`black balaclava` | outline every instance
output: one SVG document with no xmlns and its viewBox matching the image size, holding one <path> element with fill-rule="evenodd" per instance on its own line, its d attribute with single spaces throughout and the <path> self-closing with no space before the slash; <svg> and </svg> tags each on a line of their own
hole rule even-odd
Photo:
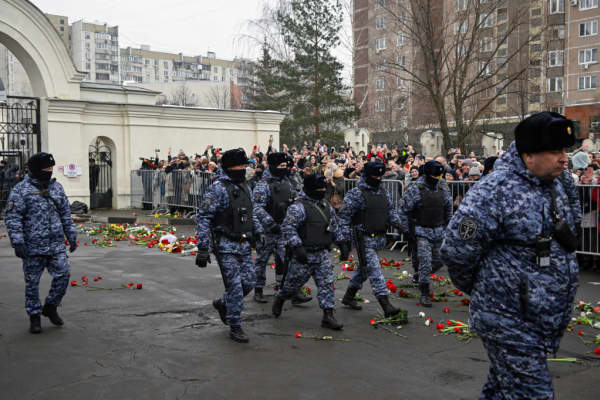
<svg viewBox="0 0 600 400">
<path fill-rule="evenodd" d="M 259 163 L 255 169 L 255 175 L 257 179 L 261 179 L 264 171 L 264 167 L 263 165 Z"/>
<path fill-rule="evenodd" d="M 369 162 L 364 165 L 363 172 L 363 176 L 367 184 L 377 190 L 381 183 L 381 178 L 384 174 L 386 169 L 384 164 L 380 162 Z"/>
<path fill-rule="evenodd" d="M 280 152 L 270 153 L 267 158 L 268 163 L 270 172 L 274 177 L 283 178 L 288 175 L 289 172 L 287 166 L 288 158 L 286 153 Z M 282 163 L 286 163 L 286 167 L 282 168 L 277 167 Z"/>
<path fill-rule="evenodd" d="M 326 179 L 323 175 L 317 174 L 313 174 L 305 176 L 304 180 L 304 184 L 303 188 L 305 193 L 311 198 L 315 200 L 322 200 L 325 196 L 327 185 Z"/>
<path fill-rule="evenodd" d="M 55 161 L 52 154 L 41 152 L 36 154 L 35 154 L 29 159 L 27 164 L 29 168 L 29 175 L 43 183 L 50 180 L 52 175 L 52 171 L 43 171 L 43 169 L 55 166 Z"/>
<path fill-rule="evenodd" d="M 249 163 L 245 152 L 241 149 L 233 149 L 225 152 L 222 157 L 221 161 L 222 167 L 226 175 L 235 183 L 243 183 L 246 179 L 246 169 L 233 170 L 230 168 L 241 165 L 245 166 Z"/>
<path fill-rule="evenodd" d="M 435 187 L 444 172 L 444 167 L 440 162 L 432 160 L 428 162 L 423 165 L 423 173 L 425 176 L 425 182 L 430 186 Z"/>
</svg>

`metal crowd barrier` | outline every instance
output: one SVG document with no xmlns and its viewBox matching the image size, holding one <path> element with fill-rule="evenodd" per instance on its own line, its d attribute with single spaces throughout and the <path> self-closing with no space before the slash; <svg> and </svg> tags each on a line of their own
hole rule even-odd
<svg viewBox="0 0 600 400">
<path fill-rule="evenodd" d="M 188 216 L 192 216 L 199 207 L 206 188 L 212 183 L 214 177 L 212 173 L 193 170 L 178 170 L 168 173 L 156 170 L 140 170 L 131 172 L 131 208 L 143 208 L 157 212 L 170 212 L 181 211 Z M 578 185 L 578 191 L 583 217 L 581 225 L 583 231 L 578 254 L 600 256 L 600 242 L 599 238 L 600 216 L 600 185 Z M 457 209 L 467 192 L 477 182 L 461 181 L 447 181 L 451 193 L 453 204 L 453 212 Z M 381 183 L 391 196 L 394 207 L 398 208 L 406 186 L 406 182 L 397 180 L 385 180 Z M 388 234 L 396 245 L 407 243 L 408 237 L 393 228 L 389 228 Z M 356 180 L 346 180 L 345 193 L 356 186 Z"/>
</svg>

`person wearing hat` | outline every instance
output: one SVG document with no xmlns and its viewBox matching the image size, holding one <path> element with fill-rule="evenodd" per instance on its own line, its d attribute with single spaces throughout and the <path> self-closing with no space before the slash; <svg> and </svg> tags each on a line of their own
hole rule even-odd
<svg viewBox="0 0 600 400">
<path fill-rule="evenodd" d="M 485 159 L 484 164 L 483 176 L 487 176 L 488 174 L 492 173 L 494 169 L 494 165 L 498 158 L 499 157 L 493 156 Z"/>
<path fill-rule="evenodd" d="M 335 278 L 331 262 L 330 251 L 331 246 L 334 242 L 339 243 L 341 238 L 335 212 L 332 206 L 324 200 L 327 186 L 327 182 L 324 176 L 312 174 L 305 177 L 302 191 L 296 200 L 288 209 L 284 220 L 281 226 L 285 246 L 292 252 L 292 256 L 287 274 L 282 287 L 278 292 L 272 307 L 273 315 L 277 318 L 281 315 L 284 303 L 288 299 L 296 297 L 298 292 L 312 275 L 318 290 L 318 297 L 319 305 L 323 311 L 321 326 L 329 329 L 338 330 L 343 329 L 343 324 L 337 321 L 334 315 L 335 304 L 334 291 Z"/>
<path fill-rule="evenodd" d="M 439 161 L 429 161 L 423 165 L 423 175 L 416 182 L 407 188 L 400 202 L 398 213 L 401 221 L 402 230 L 408 232 L 410 224 L 414 224 L 413 232 L 417 242 L 416 246 L 418 265 L 418 282 L 421 293 L 420 304 L 425 307 L 431 307 L 430 274 L 434 273 L 442 267 L 440 255 L 440 249 L 444 231 L 452 215 L 452 197 L 448 187 L 442 179 L 444 172 L 444 166 Z"/>
<path fill-rule="evenodd" d="M 68 242 L 70 253 L 77 249 L 77 231 L 72 219 L 68 199 L 61 184 L 52 177 L 55 160 L 51 154 L 42 152 L 33 155 L 28 161 L 29 174 L 14 187 L 8 199 L 6 210 L 6 226 L 11 243 L 17 257 L 23 260 L 26 294 L 25 309 L 30 318 L 30 332 L 36 334 L 42 331 L 40 314 L 49 318 L 50 322 L 58 327 L 64 324 L 57 312 L 69 284 L 70 270 L 65 243 L 65 236 Z M 39 296 L 39 282 L 45 268 L 52 277 L 51 289 L 42 308 Z"/>
<path fill-rule="evenodd" d="M 248 160 L 244 151 L 238 148 L 224 152 L 221 161 L 222 172 L 216 173 L 215 182 L 207 188 L 195 218 L 197 226 L 198 248 L 195 264 L 203 269 L 210 262 L 209 249 L 214 253 L 220 268 L 226 291 L 222 297 L 213 301 L 213 306 L 218 312 L 223 323 L 230 326 L 230 338 L 237 342 L 246 343 L 250 340 L 241 327 L 244 297 L 254 289 L 256 274 L 251 252 L 251 242 L 261 242 L 263 230 L 255 212 L 251 193 L 245 181 Z"/>
<path fill-rule="evenodd" d="M 481 172 L 478 166 L 472 166 L 469 170 L 468 177 L 470 181 L 478 181 L 481 177 Z"/>
<path fill-rule="evenodd" d="M 392 203 L 390 195 L 381 185 L 381 180 L 386 168 L 382 162 L 368 162 L 364 166 L 362 175 L 356 187 L 348 191 L 344 198 L 342 207 L 339 212 L 339 216 L 342 239 L 345 243 L 342 242 L 340 260 L 347 260 L 353 238 L 358 242 L 364 243 L 364 251 L 366 259 L 366 265 L 361 264 L 354 272 L 342 301 L 343 304 L 354 310 L 358 310 L 362 308 L 355 299 L 356 294 L 362 288 L 364 281 L 368 278 L 374 293 L 384 312 L 385 317 L 393 316 L 403 311 L 394 307 L 389 300 L 389 293 L 384 276 L 382 272 L 377 250 L 383 249 L 386 243 L 386 234 L 388 226 L 400 227 L 400 221 Z M 363 235 L 358 239 L 353 235 Z"/>
<path fill-rule="evenodd" d="M 578 283 L 578 267 L 575 253 L 578 243 L 576 223 L 581 220 L 581 209 L 576 199 L 570 200 L 567 186 L 562 176 L 568 161 L 566 150 L 575 144 L 575 139 L 572 121 L 555 112 L 542 112 L 531 115 L 515 127 L 515 140 L 508 149 L 495 163 L 493 173 L 471 188 L 450 221 L 442 248 L 442 257 L 448 267 L 450 277 L 457 288 L 471 295 L 469 327 L 481 337 L 491 364 L 487 381 L 483 388 L 481 399 L 503 398 L 554 399 L 552 381 L 546 360 L 548 354 L 556 354 L 562 337 L 569 323 Z"/>
<path fill-rule="evenodd" d="M 280 152 L 272 152 L 267 155 L 268 168 L 264 171 L 262 180 L 258 182 L 253 192 L 254 208 L 254 213 L 262 224 L 265 235 L 264 245 L 259 246 L 257 250 L 256 267 L 256 285 L 254 291 L 254 301 L 261 303 L 267 303 L 263 291 L 266 284 L 266 265 L 272 254 L 275 258 L 276 270 L 276 280 L 279 287 L 286 272 L 284 249 L 281 245 L 281 226 L 287 210 L 296 197 L 296 192 L 289 178 L 288 157 L 286 153 Z M 300 304 L 310 301 L 311 297 L 305 296 L 300 292 L 292 300 L 293 304 Z"/>
</svg>

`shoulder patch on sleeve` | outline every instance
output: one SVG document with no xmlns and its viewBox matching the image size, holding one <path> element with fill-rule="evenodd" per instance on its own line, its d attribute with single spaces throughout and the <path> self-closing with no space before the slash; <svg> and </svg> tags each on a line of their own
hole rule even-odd
<svg viewBox="0 0 600 400">
<path fill-rule="evenodd" d="M 464 240 L 469 240 L 475 237 L 478 227 L 477 223 L 470 219 L 463 219 L 459 225 L 458 230 L 460 238 Z"/>
</svg>

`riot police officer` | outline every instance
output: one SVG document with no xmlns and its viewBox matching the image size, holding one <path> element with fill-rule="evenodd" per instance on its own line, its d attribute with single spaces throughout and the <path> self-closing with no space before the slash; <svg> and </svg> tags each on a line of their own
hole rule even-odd
<svg viewBox="0 0 600 400">
<path fill-rule="evenodd" d="M 9 197 L 6 209 L 6 224 L 11 243 L 17 257 L 22 258 L 25 279 L 26 311 L 30 317 L 30 332 L 35 334 L 42 332 L 40 314 L 48 317 L 51 323 L 57 326 L 63 325 L 63 319 L 56 313 L 69 284 L 70 271 L 65 244 L 65 236 L 68 240 L 70 253 L 77 249 L 77 232 L 71 216 L 69 202 L 61 184 L 51 177 L 55 161 L 52 155 L 42 152 L 34 155 L 28 160 L 29 174 L 14 187 Z M 53 278 L 49 294 L 46 298 L 43 309 L 39 297 L 39 282 L 45 268 Z"/>
<path fill-rule="evenodd" d="M 413 184 L 407 188 L 401 200 L 399 211 L 400 220 L 405 231 L 409 230 L 410 219 L 414 225 L 414 231 L 417 241 L 418 275 L 418 280 L 421 293 L 420 302 L 423 307 L 431 307 L 430 294 L 430 275 L 441 268 L 440 250 L 444 231 L 452 215 L 452 198 L 448 187 L 441 178 L 444 172 L 444 166 L 439 161 L 429 161 L 423 165 L 423 175 Z"/>
<path fill-rule="evenodd" d="M 547 363 L 547 353 L 555 354 L 570 320 L 572 307 L 578 284 L 578 268 L 575 251 L 579 242 L 574 222 L 581 219 L 581 209 L 576 199 L 570 199 L 568 185 L 560 177 L 568 161 L 566 149 L 575 143 L 573 123 L 562 115 L 551 112 L 541 112 L 526 118 L 515 129 L 515 141 L 494 165 L 494 173 L 487 176 L 468 191 L 446 230 L 442 253 L 453 282 L 459 289 L 471 295 L 469 325 L 481 338 L 491 363 L 487 382 L 483 389 L 480 399 L 554 399 L 552 382 Z"/>
<path fill-rule="evenodd" d="M 271 254 L 275 254 L 276 278 L 279 287 L 287 268 L 286 263 L 285 251 L 281 242 L 281 226 L 287 210 L 297 196 L 292 184 L 289 179 L 289 159 L 286 153 L 278 152 L 269 154 L 267 159 L 269 167 L 263 174 L 263 178 L 256 186 L 253 193 L 254 203 L 254 212 L 263 225 L 265 236 L 264 244 L 259 246 L 257 250 L 256 269 L 256 285 L 254 291 L 254 300 L 260 303 L 266 303 L 263 293 L 263 289 L 266 283 L 266 266 Z M 302 304 L 312 299 L 299 293 L 292 300 L 294 304 Z"/>
<path fill-rule="evenodd" d="M 282 225 L 283 240 L 293 254 L 289 269 L 282 287 L 276 296 L 272 309 L 273 315 L 278 318 L 281 314 L 284 302 L 295 295 L 298 291 L 308 280 L 312 276 L 317 286 L 319 304 L 323 311 L 322 327 L 338 330 L 342 329 L 344 325 L 337 321 L 334 315 L 335 302 L 334 295 L 334 283 L 335 279 L 330 257 L 330 248 L 334 241 L 339 242 L 340 236 L 335 212 L 330 204 L 324 200 L 327 184 L 325 176 L 312 174 L 305 177 L 303 189 L 295 203 L 289 207 Z"/>
<path fill-rule="evenodd" d="M 251 193 L 245 182 L 246 168 L 248 162 L 245 152 L 240 149 L 233 149 L 224 153 L 221 160 L 223 173 L 218 174 L 215 182 L 207 189 L 196 217 L 198 240 L 198 251 L 195 264 L 205 268 L 210 261 L 209 248 L 213 251 L 220 268 L 226 291 L 222 297 L 213 301 L 214 308 L 218 311 L 223 323 L 230 325 L 230 337 L 237 342 L 247 343 L 249 339 L 241 327 L 244 297 L 253 290 L 255 282 L 255 267 L 251 254 L 251 241 L 260 240 L 262 228 L 254 213 Z"/>
<path fill-rule="evenodd" d="M 344 242 L 341 247 L 341 260 L 348 259 L 348 254 L 351 247 L 351 240 L 354 239 L 359 255 L 359 268 L 354 272 L 342 301 L 343 304 L 354 310 L 358 310 L 362 308 L 355 299 L 356 293 L 361 289 L 364 282 L 369 279 L 373 290 L 383 310 L 386 317 L 392 316 L 401 311 L 390 304 L 389 293 L 381 268 L 380 262 L 376 251 L 384 248 L 386 241 L 386 232 L 388 225 L 399 227 L 400 221 L 389 194 L 381 185 L 381 181 L 386 169 L 384 164 L 380 162 L 370 162 L 365 164 L 362 175 L 356 187 L 347 192 L 339 216 L 341 235 Z M 360 253 L 364 254 L 364 259 L 360 259 Z"/>
</svg>

